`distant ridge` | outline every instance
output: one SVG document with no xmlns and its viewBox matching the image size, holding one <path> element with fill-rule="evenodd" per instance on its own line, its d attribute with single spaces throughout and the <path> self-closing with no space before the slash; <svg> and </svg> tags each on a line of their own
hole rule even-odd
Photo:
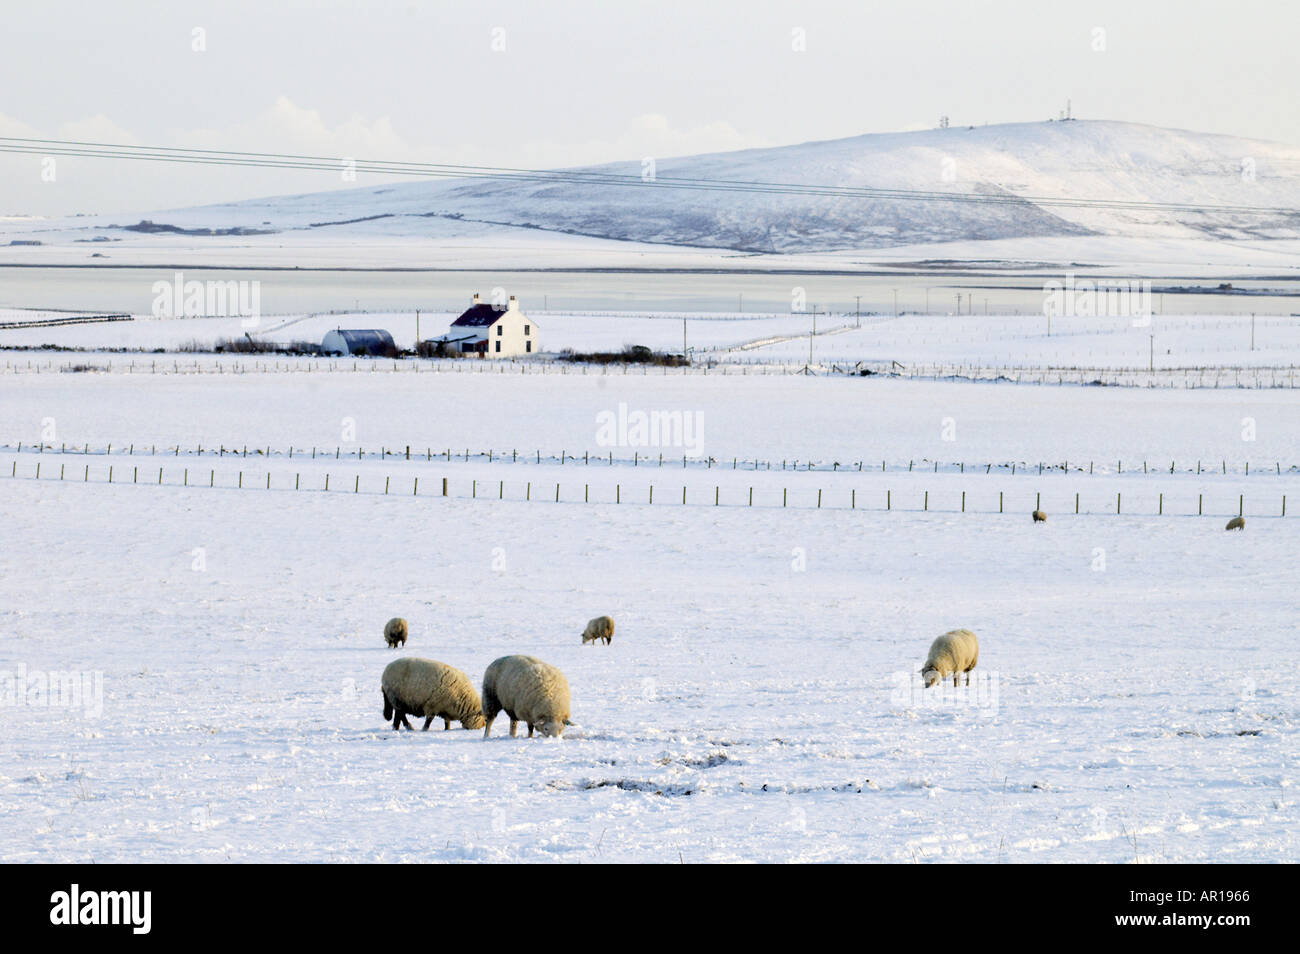
<svg viewBox="0 0 1300 954">
<path fill-rule="evenodd" d="M 1003 198 L 997 203 L 619 187 L 587 182 L 537 182 L 479 178 L 404 182 L 373 187 L 281 197 L 150 214 L 151 219 L 175 229 L 311 231 L 441 238 L 505 228 L 526 228 L 625 241 L 767 253 L 819 252 L 969 240 L 1095 235 L 1175 239 L 1259 240 L 1300 237 L 1300 148 L 1254 140 L 1111 121 L 1064 120 L 867 135 L 798 145 L 657 160 L 656 175 L 858 188 L 921 190 Z M 1187 209 L 1063 207 L 1035 202 L 1044 197 L 1188 205 Z M 573 171 L 639 176 L 643 164 L 640 160 L 587 167 Z M 1247 206 L 1278 210 L 1268 214 L 1198 210 L 1199 206 Z"/>
</svg>

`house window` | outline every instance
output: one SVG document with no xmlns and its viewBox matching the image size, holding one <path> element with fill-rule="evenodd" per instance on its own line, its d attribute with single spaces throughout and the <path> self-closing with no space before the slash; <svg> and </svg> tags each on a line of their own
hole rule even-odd
<svg viewBox="0 0 1300 954">
<path fill-rule="evenodd" d="M 499 324 L 497 326 L 497 333 L 498 337 L 502 336 L 503 332 L 503 325 Z"/>
<path fill-rule="evenodd" d="M 527 337 L 530 333 L 530 325 L 525 325 L 524 328 L 524 333 Z"/>
<path fill-rule="evenodd" d="M 499 353 L 501 350 L 501 343 L 502 342 L 499 341 L 495 342 L 495 351 Z"/>
<path fill-rule="evenodd" d="M 527 340 L 526 345 L 526 352 L 531 352 L 532 346 L 532 342 Z"/>
</svg>

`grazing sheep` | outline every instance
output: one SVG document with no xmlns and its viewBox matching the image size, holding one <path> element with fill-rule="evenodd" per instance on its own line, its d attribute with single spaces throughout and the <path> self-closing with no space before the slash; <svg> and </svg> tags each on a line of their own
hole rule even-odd
<svg viewBox="0 0 1300 954">
<path fill-rule="evenodd" d="M 591 619 L 588 623 L 582 637 L 582 643 L 603 641 L 607 645 L 611 642 L 615 626 L 611 617 L 604 615 Z"/>
<path fill-rule="evenodd" d="M 389 664 L 383 672 L 381 686 L 384 700 L 383 713 L 385 720 L 392 718 L 394 730 L 413 727 L 405 717 L 409 714 L 425 717 L 424 732 L 436 716 L 444 720 L 444 732 L 450 728 L 451 720 L 459 721 L 464 729 L 476 729 L 484 725 L 479 696 L 466 674 L 455 668 L 434 660 L 405 656 Z"/>
<path fill-rule="evenodd" d="M 561 737 L 570 715 L 570 690 L 566 678 L 558 668 L 527 655 L 510 655 L 498 659 L 489 665 L 484 675 L 482 691 L 482 714 L 485 721 L 484 739 L 489 737 L 492 724 L 497 714 L 504 709 L 510 720 L 510 736 L 515 737 L 519 720 L 527 723 L 529 738 L 537 728 L 543 736 Z"/>
<path fill-rule="evenodd" d="M 979 654 L 978 639 L 974 633 L 965 629 L 956 629 L 935 639 L 930 648 L 926 661 L 921 670 L 925 689 L 935 685 L 952 675 L 954 686 L 958 686 L 958 674 L 966 673 L 966 686 L 970 681 L 969 672 L 976 666 Z"/>
<path fill-rule="evenodd" d="M 1245 524 L 1244 516 L 1238 516 L 1231 519 L 1226 525 L 1225 529 L 1230 531 L 1233 530 L 1244 530 Z"/>
<path fill-rule="evenodd" d="M 1033 522 L 1045 522 L 1047 518 L 1045 512 L 1038 510 L 1032 511 Z"/>
<path fill-rule="evenodd" d="M 386 644 L 391 648 L 396 648 L 400 645 L 404 645 L 407 639 L 408 631 L 408 624 L 404 618 L 394 618 L 389 620 L 384 629 L 384 636 Z"/>
</svg>

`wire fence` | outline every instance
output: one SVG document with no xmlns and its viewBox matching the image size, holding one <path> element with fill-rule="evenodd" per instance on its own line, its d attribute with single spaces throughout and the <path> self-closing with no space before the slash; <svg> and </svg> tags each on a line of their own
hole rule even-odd
<svg viewBox="0 0 1300 954">
<path fill-rule="evenodd" d="M 349 473 L 306 473 L 280 474 L 222 470 L 220 483 L 217 468 L 157 467 L 156 476 L 152 466 L 101 464 L 92 469 L 90 462 L 70 470 L 65 461 L 42 472 L 42 461 L 28 462 L 21 473 L 16 459 L 7 477 L 13 480 L 203 489 L 285 491 L 443 499 L 579 504 L 711 507 L 856 511 L 965 513 L 985 515 L 1028 512 L 1028 493 L 997 491 L 995 510 L 993 491 L 982 489 L 978 492 L 910 488 L 898 491 L 890 487 L 869 492 L 840 488 L 831 492 L 818 488 L 759 487 L 724 487 L 705 488 L 660 484 L 657 501 L 655 483 L 600 485 L 586 483 L 455 480 L 443 475 L 425 478 L 422 492 L 420 477 Z M 1197 492 L 1195 510 L 1191 510 L 1191 494 L 1157 496 L 1156 509 L 1124 510 L 1123 492 L 1110 495 L 1074 493 L 1071 511 L 1069 495 L 1049 494 L 1055 514 L 1155 516 L 1247 516 L 1245 494 L 1236 494 L 1236 510 L 1221 510 L 1221 503 L 1232 496 L 1221 492 L 1209 494 L 1212 509 L 1206 510 L 1206 492 Z M 1281 494 L 1275 509 L 1252 510 L 1251 517 L 1286 517 L 1287 497 Z M 1043 491 L 1034 491 L 1033 511 L 1043 510 Z"/>
<path fill-rule="evenodd" d="M 420 447 L 408 444 L 395 447 L 292 445 L 282 448 L 241 444 L 186 447 L 139 442 L 100 445 L 19 441 L 0 445 L 0 453 L 138 457 L 235 458 L 270 460 L 333 460 L 554 465 L 704 470 L 818 472 L 843 474 L 914 473 L 1029 476 L 1060 475 L 1163 475 L 1280 476 L 1300 473 L 1300 463 L 1283 468 L 1280 461 L 1250 461 L 1206 460 L 1161 462 L 1112 460 L 1102 461 L 1011 461 L 989 462 L 942 461 L 928 458 L 901 460 L 859 460 L 769 459 L 733 456 L 730 461 L 710 456 L 632 450 L 629 457 L 626 448 L 591 451 L 485 450 Z"/>
<path fill-rule="evenodd" d="M 1297 366 L 1102 367 L 958 363 L 902 363 L 891 361 L 846 361 L 766 359 L 729 354 L 725 359 L 696 355 L 694 364 L 679 366 L 623 363 L 603 364 L 551 359 L 399 358 L 333 358 L 298 356 L 264 360 L 214 357 L 124 358 L 119 354 L 101 352 L 74 352 L 78 358 L 7 359 L 2 370 L 10 374 L 72 373 L 225 375 L 301 373 L 391 373 L 639 376 L 765 376 L 814 375 L 967 381 L 990 383 L 1192 389 L 1295 389 Z"/>
</svg>

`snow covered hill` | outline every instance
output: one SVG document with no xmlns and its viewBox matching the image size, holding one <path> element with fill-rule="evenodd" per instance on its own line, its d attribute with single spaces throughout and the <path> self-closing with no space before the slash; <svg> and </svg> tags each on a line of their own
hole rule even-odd
<svg viewBox="0 0 1300 954">
<path fill-rule="evenodd" d="M 656 184 L 612 186 L 588 182 L 541 182 L 484 178 L 417 181 L 140 215 L 155 223 L 187 229 L 299 230 L 322 235 L 463 237 L 523 228 L 643 243 L 695 246 L 770 253 L 815 252 L 958 241 L 1096 235 L 1175 239 L 1243 240 L 1300 237 L 1300 211 L 1269 214 L 1058 206 L 1037 201 L 1045 197 L 1201 206 L 1244 206 L 1300 210 L 1300 147 L 1121 122 L 1069 120 L 866 135 L 846 139 L 655 161 Z M 1014 198 L 1008 203 L 689 190 L 666 186 L 670 177 L 682 177 L 929 191 Z M 578 170 L 641 178 L 643 163 L 639 159 Z M 139 219 L 124 215 L 94 220 L 94 225 L 138 225 Z"/>
</svg>

